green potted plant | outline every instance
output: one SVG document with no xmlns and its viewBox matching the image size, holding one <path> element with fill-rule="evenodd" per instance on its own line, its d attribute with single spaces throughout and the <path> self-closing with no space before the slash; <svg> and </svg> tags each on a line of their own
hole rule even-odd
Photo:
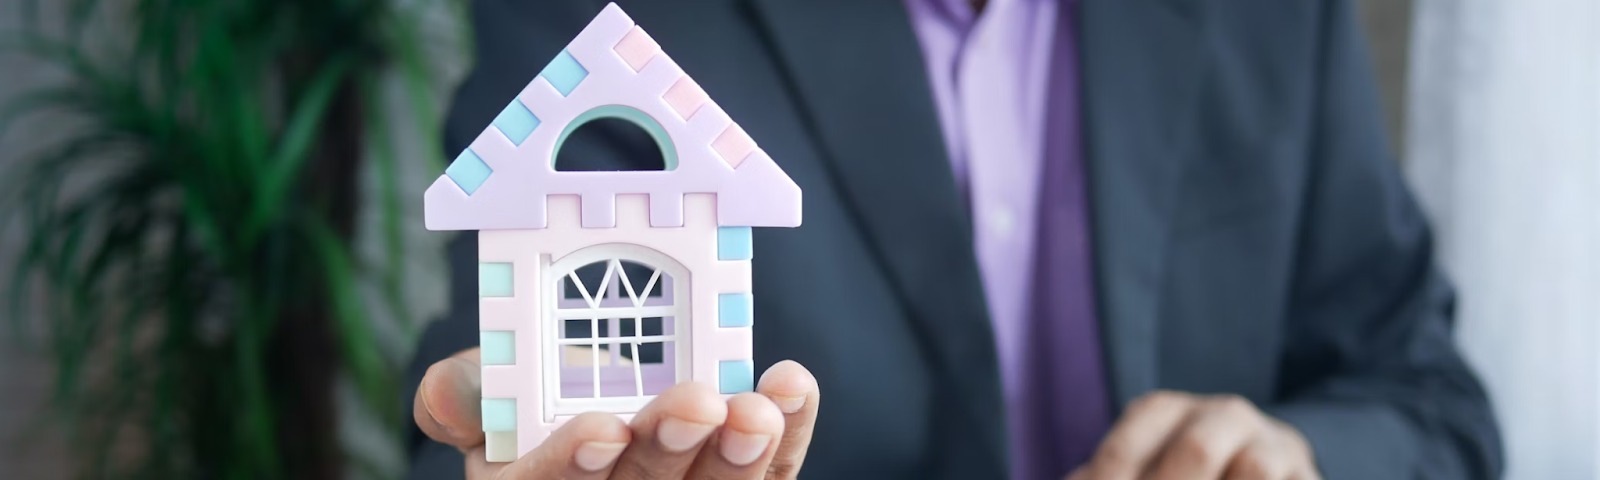
<svg viewBox="0 0 1600 480">
<path fill-rule="evenodd" d="M 334 478 L 343 472 L 345 456 L 339 448 L 333 390 L 340 371 L 356 385 L 365 406 L 397 426 L 403 413 L 395 399 L 398 361 L 380 350 L 371 318 L 376 315 L 404 316 L 400 292 L 401 194 L 388 132 L 395 113 L 380 97 L 385 79 L 403 78 L 420 135 L 434 136 L 429 63 L 422 53 L 416 5 L 387 0 L 71 0 L 55 23 L 32 2 L 23 5 L 28 27 L 3 34 L 4 44 L 62 69 L 67 81 L 26 92 L 0 109 L 0 137 L 38 112 L 65 114 L 71 129 L 3 170 L 0 227 L 19 229 L 27 250 L 10 278 L 10 315 L 57 367 L 53 420 L 64 423 L 82 475 L 95 478 Z M 351 248 L 357 219 L 364 208 L 381 219 L 387 261 L 359 263 Z M 380 203 L 359 205 L 361 168 L 377 171 Z M 358 291 L 367 281 L 378 285 L 388 311 L 374 312 Z"/>
</svg>

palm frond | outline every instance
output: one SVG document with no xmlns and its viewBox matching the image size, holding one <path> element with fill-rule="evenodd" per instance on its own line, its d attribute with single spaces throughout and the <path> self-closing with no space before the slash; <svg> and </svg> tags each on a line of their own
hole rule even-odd
<svg viewBox="0 0 1600 480">
<path fill-rule="evenodd" d="M 394 0 L 245 0 L 218 2 L 187 0 L 69 0 L 51 8 L 64 12 L 58 28 L 42 28 L 39 1 L 22 4 L 26 29 L 0 33 L 0 49 L 44 60 L 69 80 L 27 92 L 0 105 L 0 139 L 24 121 L 50 115 L 69 116 L 72 128 L 61 138 L 27 155 L 0 176 L 0 228 L 25 231 L 24 254 L 4 285 L 14 330 L 38 342 L 56 363 L 55 413 L 87 460 L 80 473 L 91 478 L 286 478 L 298 476 L 277 426 L 295 406 L 275 394 L 270 356 L 286 314 L 326 315 L 338 349 L 333 368 L 345 370 L 370 408 L 397 426 L 401 413 L 390 397 L 399 380 L 395 362 L 385 358 L 361 285 L 376 284 L 386 310 L 410 330 L 401 289 L 404 270 L 403 195 L 386 104 L 376 96 L 383 76 L 398 74 L 423 142 L 437 143 L 432 78 L 411 11 Z M 382 225 L 383 265 L 364 265 L 353 256 L 349 229 L 317 192 L 358 187 L 328 184 L 313 173 L 340 141 L 357 142 L 371 153 L 333 161 L 372 161 L 379 201 L 372 211 Z M 109 8 L 132 18 L 129 36 L 120 43 L 84 33 L 110 18 Z M 351 105 L 366 105 L 358 115 L 364 139 L 340 139 L 336 115 Z M 145 447 L 133 455 L 118 449 L 132 438 Z"/>
</svg>

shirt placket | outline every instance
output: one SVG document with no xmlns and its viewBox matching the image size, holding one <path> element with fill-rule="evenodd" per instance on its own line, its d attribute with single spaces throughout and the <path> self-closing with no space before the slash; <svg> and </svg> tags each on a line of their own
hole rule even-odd
<svg viewBox="0 0 1600 480">
<path fill-rule="evenodd" d="M 1007 31 L 996 26 L 1011 28 L 1028 22 L 1019 2 L 994 0 L 973 27 L 958 59 L 956 86 L 966 137 L 965 165 L 974 224 L 974 240 L 989 303 L 1003 372 L 1016 372 L 1023 353 L 1021 346 L 1032 269 L 1029 260 L 1033 251 L 1040 156 L 1039 139 L 1026 116 L 1036 110 L 1029 105 L 1026 72 L 1017 60 L 1029 54 L 1028 32 Z M 1016 394 L 1017 382 L 1006 381 L 1007 394 Z"/>
</svg>

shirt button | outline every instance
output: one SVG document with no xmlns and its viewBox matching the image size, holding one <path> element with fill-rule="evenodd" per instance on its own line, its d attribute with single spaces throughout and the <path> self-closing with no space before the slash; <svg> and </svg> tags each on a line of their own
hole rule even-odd
<svg viewBox="0 0 1600 480">
<path fill-rule="evenodd" d="M 1015 227 L 1015 216 L 1010 209 L 1002 207 L 991 208 L 987 215 L 987 222 L 990 232 L 998 237 L 1009 237 L 1012 233 Z"/>
</svg>

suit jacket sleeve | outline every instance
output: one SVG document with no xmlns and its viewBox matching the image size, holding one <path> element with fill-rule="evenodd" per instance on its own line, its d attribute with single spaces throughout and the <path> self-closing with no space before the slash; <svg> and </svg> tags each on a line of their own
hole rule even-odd
<svg viewBox="0 0 1600 480">
<path fill-rule="evenodd" d="M 1323 476 L 1330 479 L 1499 478 L 1502 469 L 1501 446 L 1486 394 L 1452 343 L 1454 293 L 1435 265 L 1433 243 L 1425 219 L 1407 190 L 1383 137 L 1372 76 L 1350 0 L 1327 1 L 1318 63 L 1320 71 L 1312 159 L 1297 257 L 1281 383 L 1286 401 L 1267 410 L 1296 427 L 1311 441 Z"/>
</svg>

